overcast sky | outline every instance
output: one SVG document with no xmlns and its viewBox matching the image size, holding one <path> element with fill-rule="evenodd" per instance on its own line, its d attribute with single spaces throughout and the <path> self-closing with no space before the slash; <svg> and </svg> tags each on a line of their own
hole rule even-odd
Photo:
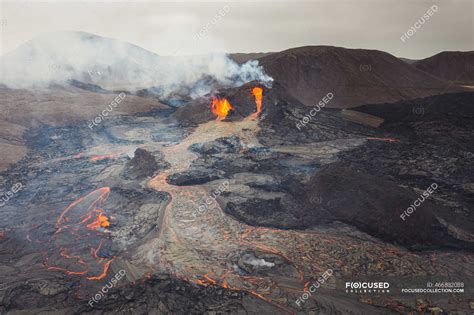
<svg viewBox="0 0 474 315">
<path fill-rule="evenodd" d="M 305 45 L 330 45 L 354 48 L 363 48 L 383 50 L 400 57 L 419 59 L 447 50 L 474 50 L 474 0 L 419 1 L 415 0 L 379 0 L 365 1 L 361 0 L 295 1 L 224 1 L 212 2 L 192 1 L 170 2 L 148 1 L 57 1 L 43 2 L 35 0 L 22 0 L 10 1 L 0 0 L 1 53 L 12 50 L 22 43 L 41 33 L 63 30 L 79 30 L 130 42 L 162 55 L 203 53 L 208 52 L 260 52 L 277 51 Z M 434 3 L 439 7 L 436 13 L 417 30 L 415 34 L 403 42 L 400 38 Z M 196 36 L 200 31 L 202 36 Z M 225 16 L 220 17 L 219 12 Z"/>
</svg>

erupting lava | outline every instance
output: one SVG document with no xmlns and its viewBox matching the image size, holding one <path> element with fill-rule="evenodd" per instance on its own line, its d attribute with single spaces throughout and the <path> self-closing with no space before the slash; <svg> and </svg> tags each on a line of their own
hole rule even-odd
<svg viewBox="0 0 474 315">
<path fill-rule="evenodd" d="M 220 99 L 218 98 L 213 97 L 212 106 L 211 104 L 211 109 L 214 114 L 218 116 L 216 120 L 222 120 L 226 118 L 228 114 L 233 108 L 229 101 L 225 98 Z"/>
<path fill-rule="evenodd" d="M 255 87 L 252 89 L 252 93 L 255 97 L 256 107 L 257 111 L 256 114 L 258 114 L 261 112 L 262 102 L 263 89 L 260 87 Z"/>
<path fill-rule="evenodd" d="M 257 119 L 257 118 L 260 113 L 262 109 L 262 104 L 263 88 L 259 87 L 253 87 L 251 92 L 252 94 L 255 98 L 256 108 L 256 112 L 253 113 L 246 118 L 246 119 L 253 120 Z"/>
</svg>

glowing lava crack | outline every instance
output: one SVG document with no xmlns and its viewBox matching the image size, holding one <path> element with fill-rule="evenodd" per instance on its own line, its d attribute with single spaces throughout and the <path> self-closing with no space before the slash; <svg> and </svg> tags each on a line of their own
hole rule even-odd
<svg viewBox="0 0 474 315">
<path fill-rule="evenodd" d="M 99 253 L 105 243 L 109 241 L 105 228 L 110 225 L 109 218 L 105 215 L 105 211 L 101 208 L 110 193 L 109 187 L 103 187 L 92 192 L 72 203 L 64 209 L 56 222 L 56 230 L 52 237 L 47 241 L 48 245 L 48 250 L 44 262 L 45 266 L 50 270 L 58 270 L 63 272 L 68 275 L 82 275 L 88 280 L 100 280 L 106 277 L 108 269 L 114 258 L 99 257 Z"/>
</svg>

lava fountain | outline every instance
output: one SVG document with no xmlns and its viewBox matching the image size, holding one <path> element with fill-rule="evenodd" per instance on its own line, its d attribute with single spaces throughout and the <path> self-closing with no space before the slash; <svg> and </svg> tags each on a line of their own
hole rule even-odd
<svg viewBox="0 0 474 315">
<path fill-rule="evenodd" d="M 256 112 L 253 113 L 247 117 L 247 119 L 254 120 L 257 118 L 262 109 L 262 104 L 263 88 L 259 87 L 253 87 L 251 91 L 252 94 L 255 98 L 256 108 Z"/>
<path fill-rule="evenodd" d="M 213 97 L 211 108 L 212 112 L 216 115 L 217 115 L 217 119 L 215 120 L 222 120 L 226 118 L 229 113 L 233 108 L 229 101 L 225 98 L 221 98 L 223 99 Z"/>
<path fill-rule="evenodd" d="M 260 87 L 255 87 L 252 89 L 252 93 L 255 97 L 256 107 L 257 111 L 256 114 L 258 115 L 261 111 L 262 105 L 262 101 L 263 89 Z"/>
</svg>

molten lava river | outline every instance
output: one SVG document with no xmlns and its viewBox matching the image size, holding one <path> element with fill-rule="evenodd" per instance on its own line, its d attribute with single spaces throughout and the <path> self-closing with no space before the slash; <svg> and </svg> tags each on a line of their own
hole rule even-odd
<svg viewBox="0 0 474 315">
<path fill-rule="evenodd" d="M 179 278 L 202 285 L 219 285 L 226 288 L 247 292 L 272 304 L 284 311 L 292 312 L 291 308 L 295 298 L 302 294 L 311 281 L 317 278 L 330 268 L 345 274 L 353 274 L 357 258 L 353 254 L 355 250 L 366 258 L 369 262 L 368 274 L 389 272 L 402 256 L 405 262 L 413 268 L 429 272 L 440 271 L 435 262 L 427 264 L 425 258 L 410 253 L 398 247 L 377 242 L 362 241 L 330 230 L 317 229 L 304 231 L 284 230 L 250 226 L 240 222 L 225 214 L 217 204 L 199 215 L 192 215 L 201 203 L 209 196 L 206 189 L 201 186 L 175 186 L 167 183 L 166 179 L 171 173 L 186 171 L 197 156 L 188 150 L 189 145 L 215 140 L 216 138 L 237 135 L 248 146 L 260 146 L 255 136 L 258 131 L 258 121 L 254 119 L 246 119 L 238 122 L 212 121 L 202 124 L 180 144 L 162 149 L 167 161 L 171 164 L 170 168 L 149 181 L 148 186 L 158 191 L 165 191 L 171 194 L 172 198 L 165 211 L 158 236 L 141 245 L 134 258 L 157 270 L 163 269 Z M 242 274 L 231 261 L 233 257 L 245 252 L 264 253 L 281 258 L 289 267 L 284 274 L 267 276 Z M 328 286 L 334 288 L 334 278 Z"/>
<path fill-rule="evenodd" d="M 224 108 L 215 108 L 217 120 L 201 124 L 190 134 L 181 141 L 150 142 L 151 129 L 156 127 L 156 120 L 144 117 L 138 127 L 115 127 L 116 134 L 128 135 L 128 139 L 142 141 L 140 147 L 162 152 L 170 167 L 147 182 L 149 188 L 170 194 L 171 198 L 159 216 L 156 233 L 141 238 L 120 257 L 113 257 L 110 250 L 114 235 L 114 216 L 119 214 L 122 209 L 108 209 L 108 198 L 112 191 L 102 182 L 114 168 L 105 169 L 93 184 L 100 188 L 91 191 L 67 206 L 55 220 L 55 228 L 45 232 L 42 225 L 29 231 L 28 240 L 48 249 L 44 256 L 44 264 L 49 270 L 62 272 L 68 275 L 81 277 L 83 284 L 104 281 L 120 268 L 126 269 L 128 277 L 133 274 L 133 281 L 143 278 L 150 273 L 166 272 L 186 281 L 203 286 L 216 286 L 246 292 L 266 301 L 285 312 L 293 312 L 295 308 L 294 302 L 312 282 L 329 269 L 334 270 L 334 274 L 325 285 L 325 290 L 334 290 L 336 278 L 342 275 L 382 275 L 399 276 L 408 275 L 412 272 L 428 274 L 448 274 L 457 272 L 456 266 L 466 266 L 467 258 L 461 254 L 447 252 L 442 254 L 414 253 L 393 245 L 384 243 L 357 232 L 348 232 L 347 228 L 316 227 L 308 230 L 284 230 L 249 226 L 224 213 L 217 202 L 196 216 L 196 210 L 209 196 L 209 188 L 203 185 L 177 186 L 167 183 L 166 178 L 172 174 L 188 170 L 197 156 L 187 148 L 193 144 L 209 142 L 221 137 L 238 136 L 246 147 L 261 147 L 255 135 L 259 132 L 258 114 L 261 109 L 261 90 L 252 90 L 257 102 L 257 111 L 245 119 L 233 122 L 221 120 L 232 105 L 216 99 Z M 108 160 L 118 158 L 124 154 L 131 155 L 136 148 L 136 144 L 113 143 L 108 147 L 95 147 L 73 157 L 84 165 L 106 165 Z M 280 262 L 277 271 L 260 272 L 258 268 L 243 273 L 237 262 L 247 255 L 262 265 L 272 266 L 276 260 Z M 234 178 L 228 180 L 230 187 L 240 184 Z M 394 139 L 374 138 L 369 140 L 398 141 Z M 268 261 L 257 257 L 271 257 Z M 40 235 L 52 235 L 45 239 Z M 59 158 L 56 163 L 64 163 Z"/>
</svg>

